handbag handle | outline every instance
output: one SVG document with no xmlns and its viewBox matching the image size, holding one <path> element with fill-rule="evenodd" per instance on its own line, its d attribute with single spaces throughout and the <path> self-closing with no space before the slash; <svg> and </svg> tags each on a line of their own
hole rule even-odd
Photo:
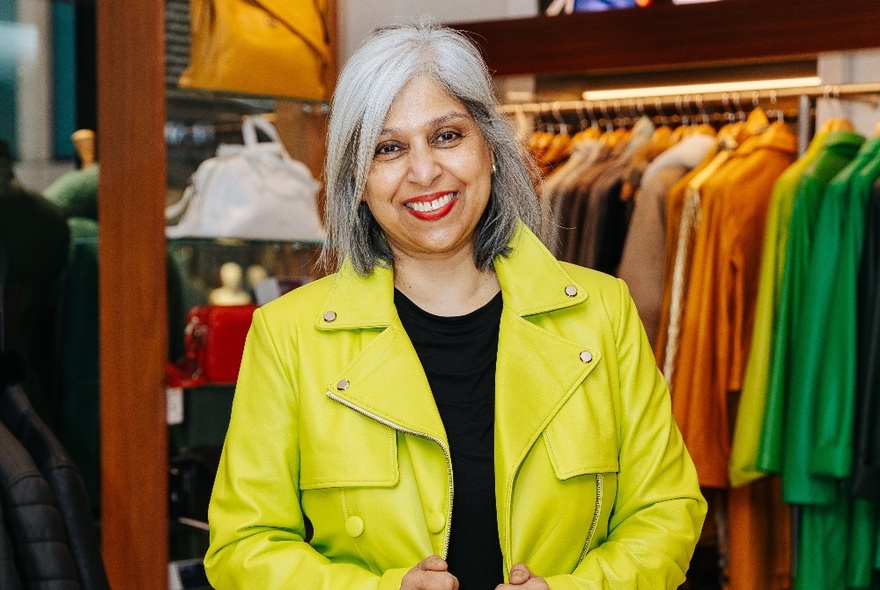
<svg viewBox="0 0 880 590">
<path fill-rule="evenodd" d="M 180 216 L 186 209 L 189 203 L 192 199 L 192 190 L 185 190 L 183 194 L 179 200 L 165 207 L 165 215 L 166 221 Z"/>
<path fill-rule="evenodd" d="M 263 117 L 256 115 L 250 115 L 245 117 L 242 126 L 242 134 L 246 146 L 253 146 L 259 143 L 256 132 L 257 128 L 264 132 L 275 143 L 281 143 L 280 137 L 274 125 Z"/>
</svg>

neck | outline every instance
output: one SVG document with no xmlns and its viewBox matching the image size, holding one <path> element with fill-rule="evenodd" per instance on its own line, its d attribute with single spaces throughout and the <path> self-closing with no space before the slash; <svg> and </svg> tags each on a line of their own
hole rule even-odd
<svg viewBox="0 0 880 590">
<path fill-rule="evenodd" d="M 500 286 L 493 269 L 482 271 L 476 268 L 472 254 L 447 259 L 426 261 L 407 258 L 396 258 L 394 268 L 395 286 L 419 307 L 432 314 L 442 316 L 457 316 L 469 313 L 485 305 L 498 293 Z"/>
</svg>

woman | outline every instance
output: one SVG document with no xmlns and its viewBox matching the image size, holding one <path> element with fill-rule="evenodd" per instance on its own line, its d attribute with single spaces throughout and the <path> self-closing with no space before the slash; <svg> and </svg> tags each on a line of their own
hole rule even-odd
<svg viewBox="0 0 880 590">
<path fill-rule="evenodd" d="M 342 70 L 332 106 L 326 167 L 328 231 L 342 261 L 338 272 L 266 305 L 255 314 L 239 378 L 230 427 L 210 507 L 211 543 L 205 562 L 215 588 L 404 589 L 676 588 L 682 581 L 706 512 L 696 475 L 671 416 L 669 396 L 624 283 L 612 277 L 556 261 L 535 235 L 541 223 L 530 167 L 508 126 L 497 114 L 487 69 L 473 46 L 455 31 L 428 25 L 383 28 L 364 44 Z"/>
</svg>

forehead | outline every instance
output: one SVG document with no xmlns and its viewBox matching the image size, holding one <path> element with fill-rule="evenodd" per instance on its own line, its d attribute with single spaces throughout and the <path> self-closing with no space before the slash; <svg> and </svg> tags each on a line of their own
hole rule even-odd
<svg viewBox="0 0 880 590">
<path fill-rule="evenodd" d="M 448 92 L 443 85 L 428 75 L 418 75 L 406 83 L 393 100 L 384 120 L 381 132 L 386 133 L 400 131 L 432 124 L 440 118 L 446 119 L 455 118 L 464 118 L 471 120 L 469 113 L 462 103 Z"/>
</svg>

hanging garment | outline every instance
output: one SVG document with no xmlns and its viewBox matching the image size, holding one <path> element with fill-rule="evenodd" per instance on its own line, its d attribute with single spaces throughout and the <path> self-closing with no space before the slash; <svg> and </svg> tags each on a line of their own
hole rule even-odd
<svg viewBox="0 0 880 590">
<path fill-rule="evenodd" d="M 799 294 L 808 280 L 809 266 L 808 254 L 810 250 L 818 207 L 827 185 L 833 177 L 851 161 L 864 140 L 862 136 L 846 131 L 836 131 L 827 138 L 824 150 L 806 169 L 798 185 L 790 223 L 774 333 L 766 407 L 757 467 L 763 471 L 778 473 L 782 472 L 782 460 L 786 406 L 789 376 L 799 367 L 800 359 L 794 357 L 788 349 L 794 346 L 796 321 L 802 317 Z M 834 500 L 834 490 L 825 490 L 822 498 L 815 499 L 824 503 Z M 802 449 L 808 442 L 802 442 Z"/>
<path fill-rule="evenodd" d="M 876 558 L 878 547 L 878 505 L 872 501 L 849 496 L 849 481 L 841 480 L 836 482 L 838 495 L 834 503 L 826 505 L 806 505 L 800 508 L 801 518 L 796 564 L 795 581 L 795 590 L 876 590 L 878 580 Z"/>
<path fill-rule="evenodd" d="M 757 460 L 766 404 L 772 336 L 791 213 L 798 184 L 808 165 L 815 160 L 823 149 L 828 133 L 824 132 L 815 135 L 806 153 L 784 172 L 774 185 L 762 250 L 760 276 L 755 313 L 755 320 L 734 433 L 729 470 L 731 486 L 740 486 L 765 476 L 765 472 L 757 469 Z"/>
<path fill-rule="evenodd" d="M 833 181 L 822 203 L 812 253 L 812 278 L 806 294 L 805 311 L 814 318 L 824 320 L 824 329 L 816 322 L 815 334 L 822 334 L 823 350 L 820 356 L 811 351 L 813 359 L 823 364 L 822 369 L 800 394 L 812 399 L 818 421 L 814 422 L 813 434 L 809 448 L 808 469 L 812 475 L 845 478 L 851 476 L 855 405 L 857 321 L 856 316 L 858 276 L 864 238 L 866 210 L 874 182 L 880 177 L 880 136 L 865 143 L 855 161 L 841 175 L 847 174 L 846 183 Z"/>
<path fill-rule="evenodd" d="M 596 138 L 587 136 L 583 139 L 577 141 L 568 160 L 552 172 L 544 181 L 542 189 L 542 199 L 549 203 L 551 220 L 550 224 L 552 235 L 549 240 L 551 250 L 555 256 L 561 257 L 563 212 L 566 208 L 566 196 L 570 193 L 572 185 L 582 171 L 605 157 L 610 147 L 604 145 Z"/>
<path fill-rule="evenodd" d="M 800 348 L 808 369 L 792 378 L 793 392 L 797 392 L 799 410 L 809 408 L 812 414 L 790 414 L 789 418 L 809 420 L 806 424 L 794 423 L 789 430 L 796 436 L 799 427 L 808 432 L 807 446 L 796 453 L 784 453 L 784 460 L 800 473 L 803 465 L 811 479 L 826 478 L 832 481 L 850 477 L 852 464 L 856 371 L 856 315 L 858 272 L 864 236 L 866 207 L 874 183 L 880 175 L 880 136 L 865 143 L 853 161 L 831 181 L 821 204 L 812 246 L 810 280 L 803 295 L 804 327 L 803 336 L 823 345 Z M 877 506 L 868 500 L 847 498 L 851 512 L 839 526 L 845 530 L 849 522 L 848 546 L 845 574 L 848 588 L 862 588 L 870 584 L 877 520 Z M 799 574 L 810 580 L 816 564 L 805 564 L 811 574 Z M 802 542 L 808 544 L 815 542 L 807 529 Z M 845 496 L 848 489 L 844 489 L 839 496 Z"/>
<path fill-rule="evenodd" d="M 704 180 L 698 197 L 689 201 L 699 205 L 692 258 L 681 322 L 681 335 L 678 364 L 688 369 L 674 371 L 672 386 L 673 413 L 686 439 L 703 486 L 726 488 L 732 429 L 753 320 L 764 228 L 773 187 L 779 177 L 796 159 L 797 139 L 784 123 L 772 123 L 766 130 L 743 141 L 719 170 Z M 786 587 L 789 573 L 786 567 L 789 554 L 788 515 L 771 480 L 752 487 L 728 491 L 730 590 L 780 590 Z"/>
<path fill-rule="evenodd" d="M 852 175 L 873 160 L 875 147 L 865 143 L 851 162 L 833 177 L 815 204 L 812 240 L 802 257 L 806 260 L 803 279 L 792 299 L 796 304 L 791 317 L 793 338 L 787 347 L 792 360 L 788 378 L 789 386 L 785 391 L 785 427 L 782 452 L 783 494 L 786 502 L 800 504 L 826 504 L 836 501 L 836 484 L 831 478 L 813 475 L 810 463 L 812 445 L 821 422 L 825 420 L 816 407 L 820 396 L 817 387 L 821 373 L 833 371 L 830 361 L 844 362 L 841 353 L 826 338 L 829 325 L 828 316 L 840 237 L 840 207 L 846 200 Z"/>
<path fill-rule="evenodd" d="M 637 150 L 648 143 L 656 129 L 648 117 L 642 117 L 637 121 L 623 150 L 592 184 L 587 202 L 586 217 L 583 221 L 578 250 L 573 262 L 577 264 L 612 274 L 616 271 L 629 221 L 629 204 L 620 198 L 623 183 L 622 174 L 633 158 Z"/>
<path fill-rule="evenodd" d="M 672 282 L 675 266 L 686 189 L 690 182 L 707 166 L 712 162 L 723 145 L 724 137 L 720 131 L 714 145 L 712 146 L 704 159 L 670 188 L 665 199 L 665 225 L 664 272 L 660 316 L 654 350 L 658 365 L 661 369 L 664 365 L 670 317 Z"/>
<path fill-rule="evenodd" d="M 590 194 L 593 185 L 625 150 L 627 142 L 619 142 L 612 146 L 606 145 L 596 162 L 592 165 L 583 169 L 571 185 L 564 198 L 562 216 L 560 226 L 561 260 L 569 262 L 576 262 L 586 221 Z"/>
<path fill-rule="evenodd" d="M 867 589 L 874 590 L 877 586 L 873 586 L 875 565 L 874 560 L 877 549 L 877 536 L 880 531 L 880 507 L 876 502 L 862 498 L 853 497 L 849 521 L 849 534 L 847 552 L 846 575 L 846 589 Z"/>
<path fill-rule="evenodd" d="M 853 468 L 853 493 L 859 496 L 880 502 L 880 412 L 880 179 L 873 186 L 867 213 L 866 231 L 860 275 L 859 348 L 860 365 L 857 398 L 857 422 L 854 445 L 855 457 Z"/>
<path fill-rule="evenodd" d="M 42 196 L 22 186 L 14 177 L 11 160 L 5 143 L 0 140 L 0 285 L 17 289 L 20 303 L 19 342 L 6 344 L 24 359 L 28 366 L 26 385 L 33 404 L 39 415 L 53 428 L 56 424 L 57 401 L 56 397 L 55 336 L 56 328 L 54 324 L 59 281 L 66 264 L 70 237 L 69 230 L 60 208 Z"/>
<path fill-rule="evenodd" d="M 635 150 L 629 162 L 621 174 L 622 185 L 620 198 L 626 201 L 630 200 L 640 185 L 645 171 L 652 161 L 667 150 L 677 142 L 672 140 L 673 130 L 667 126 L 661 126 L 656 129 L 648 142 Z M 714 129 L 707 134 L 714 136 Z"/>
<path fill-rule="evenodd" d="M 765 129 L 770 123 L 762 109 L 754 109 L 743 125 L 735 125 L 719 133 L 720 147 L 714 158 L 696 173 L 683 188 L 681 205 L 674 203 L 670 207 L 674 209 L 680 206 L 679 224 L 676 228 L 674 235 L 675 242 L 672 248 L 672 264 L 668 286 L 664 283 L 664 303 L 668 302 L 668 316 L 665 322 L 661 320 L 664 346 L 662 368 L 667 381 L 672 385 L 680 338 L 682 318 L 686 296 L 687 282 L 690 272 L 693 239 L 700 223 L 700 196 L 703 184 L 725 165 L 735 149 L 744 141 Z M 669 294 L 668 300 L 666 296 L 667 287 Z"/>
<path fill-rule="evenodd" d="M 791 557 L 792 553 L 791 509 L 781 501 L 781 479 L 775 475 L 728 491 L 727 513 L 729 526 L 728 555 L 729 566 L 728 571 L 729 585 L 727 590 L 790 590 L 792 577 Z"/>
<path fill-rule="evenodd" d="M 672 384 L 673 410 L 698 469 L 701 485 L 709 487 L 727 487 L 731 428 L 728 411 L 731 402 L 730 393 L 740 391 L 752 322 L 763 230 L 773 185 L 780 175 L 795 159 L 797 139 L 784 123 L 774 123 L 765 131 L 744 141 L 725 166 L 704 184 L 700 210 L 701 221 L 694 239 L 693 255 L 682 322 L 679 364 L 689 370 L 674 373 Z"/>
<path fill-rule="evenodd" d="M 699 133 L 688 137 L 659 155 L 646 167 L 637 191 L 629 227 L 617 275 L 627 282 L 651 343 L 655 344 L 661 312 L 664 273 L 665 269 L 664 251 L 666 240 L 666 198 L 672 186 L 703 160 L 715 144 L 716 140 L 712 135 Z"/>
<path fill-rule="evenodd" d="M 846 588 L 846 561 L 848 541 L 847 525 L 850 508 L 850 499 L 843 488 L 844 484 L 840 482 L 840 493 L 832 503 L 824 505 L 807 505 L 800 508 L 800 524 L 795 561 L 794 590 L 840 590 Z"/>
</svg>

